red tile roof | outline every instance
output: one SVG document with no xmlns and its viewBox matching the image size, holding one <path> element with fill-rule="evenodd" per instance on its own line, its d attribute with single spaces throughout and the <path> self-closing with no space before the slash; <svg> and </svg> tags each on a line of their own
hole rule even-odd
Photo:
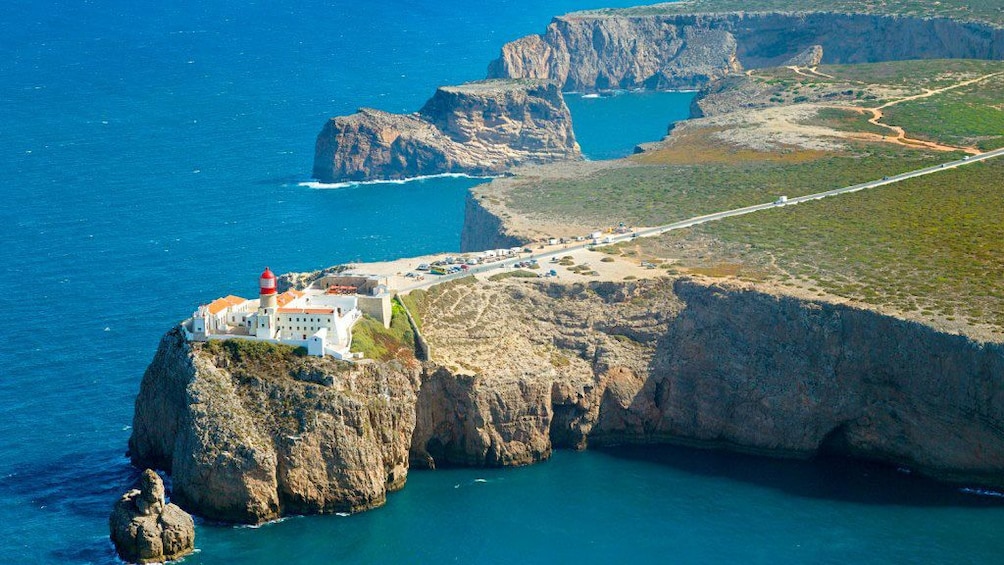
<svg viewBox="0 0 1004 565">
<path fill-rule="evenodd" d="M 226 309 L 246 302 L 246 299 L 233 295 L 229 295 L 225 297 L 216 299 L 207 306 L 211 315 L 216 315 Z"/>
</svg>

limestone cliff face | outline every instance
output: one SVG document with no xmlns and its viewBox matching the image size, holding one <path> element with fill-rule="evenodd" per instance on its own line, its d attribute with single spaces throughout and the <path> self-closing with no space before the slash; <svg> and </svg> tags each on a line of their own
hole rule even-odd
<svg viewBox="0 0 1004 565">
<path fill-rule="evenodd" d="M 575 14 L 554 18 L 543 35 L 531 35 L 504 45 L 500 57 L 489 65 L 488 77 L 528 77 L 553 79 L 567 91 L 590 91 L 614 88 L 694 88 L 745 69 L 780 65 L 821 44 L 824 64 L 854 63 L 923 58 L 957 58 L 1004 59 L 1004 30 L 986 24 L 957 22 L 952 20 L 819 12 L 775 13 L 741 13 L 627 16 L 596 14 Z"/>
<path fill-rule="evenodd" d="M 555 447 L 664 442 L 726 448 L 778 456 L 809 457 L 823 451 L 903 465 L 938 478 L 1004 486 L 1004 346 L 980 343 L 863 309 L 769 294 L 747 286 L 678 281 L 563 286 L 513 282 L 481 285 L 459 285 L 431 300 L 425 331 L 439 362 L 458 376 L 438 375 L 436 387 L 450 390 L 432 396 L 452 399 L 436 418 L 419 417 L 412 449 L 413 456 L 472 464 L 506 464 L 486 455 L 482 440 L 473 451 L 465 448 L 472 424 L 482 438 L 505 432 L 525 444 L 523 453 L 511 441 L 503 442 L 516 463 L 530 462 Z M 541 399 L 538 389 L 551 389 L 550 400 Z M 426 426 L 437 432 L 419 434 Z"/>
<path fill-rule="evenodd" d="M 681 280 L 674 289 L 686 306 L 657 344 L 648 379 L 628 411 L 636 413 L 648 427 L 623 430 L 653 438 L 681 438 L 773 453 L 810 455 L 823 450 L 905 465 L 935 477 L 1004 484 L 1004 348 L 999 344 L 983 344 L 867 310 L 767 294 L 749 288 L 698 284 Z"/>
<path fill-rule="evenodd" d="M 144 378 L 137 401 L 130 451 L 134 464 L 162 467 L 173 474 L 174 498 L 183 508 L 216 520 L 256 523 L 289 514 L 363 510 L 383 503 L 387 491 L 403 486 L 409 467 L 526 465 L 548 458 L 553 449 L 629 443 L 675 443 L 800 458 L 826 452 L 910 467 L 918 473 L 947 480 L 1004 487 L 1004 345 L 980 343 L 867 310 L 775 294 L 747 285 L 664 279 L 618 283 L 550 283 L 524 279 L 448 283 L 420 299 L 423 335 L 434 353 L 424 368 L 395 361 L 354 367 L 275 351 L 185 343 L 177 329 L 166 335 Z"/>
<path fill-rule="evenodd" d="M 411 463 L 419 467 L 434 468 L 438 465 L 495 466 L 525 465 L 548 458 L 551 452 L 549 425 L 551 418 L 550 387 L 545 383 L 529 379 L 499 380 L 471 375 L 457 375 L 445 369 L 439 369 L 424 377 L 419 399 L 415 433 L 412 439 Z"/>
<path fill-rule="evenodd" d="M 508 234 L 500 218 L 487 210 L 483 206 L 474 195 L 468 192 L 465 203 L 465 217 L 461 233 L 461 240 L 460 247 L 462 252 L 479 251 L 490 249 L 508 248 L 524 244 L 522 239 Z"/>
<path fill-rule="evenodd" d="M 451 285 L 428 296 L 422 332 L 431 344 L 438 371 L 423 381 L 412 447 L 412 463 L 430 466 L 461 463 L 471 465 L 528 464 L 547 457 L 554 447 L 584 448 L 606 405 L 623 403 L 616 393 L 630 398 L 629 390 L 644 380 L 655 340 L 665 331 L 665 322 L 681 306 L 665 283 L 570 285 L 505 282 Z"/>
<path fill-rule="evenodd" d="M 622 88 L 677 88 L 694 87 L 742 70 L 736 55 L 736 40 L 729 32 L 696 22 L 668 22 L 663 18 L 594 18 L 566 16 L 554 19 L 543 36 L 529 36 L 504 45 L 500 58 L 489 65 L 488 77 L 528 77 L 554 79 L 568 91 L 587 91 Z"/>
<path fill-rule="evenodd" d="M 403 116 L 366 108 L 353 115 L 332 118 L 324 125 L 316 140 L 313 176 L 324 182 L 355 181 L 379 179 L 398 179 L 440 173 L 499 174 L 518 164 L 544 163 L 581 157 L 571 126 L 571 117 L 557 86 L 547 80 L 491 80 L 440 88 L 418 113 Z"/>
<path fill-rule="evenodd" d="M 289 514 L 361 510 L 382 504 L 388 491 L 403 486 L 407 471 L 407 455 L 413 428 L 417 368 L 396 363 L 349 368 L 329 359 L 303 358 L 270 350 L 234 351 L 217 343 L 213 347 L 187 343 L 178 329 L 164 336 L 156 355 L 146 372 L 136 404 L 129 454 L 134 464 L 165 469 L 173 475 L 174 500 L 184 508 L 211 519 L 231 522 L 258 523 Z"/>
</svg>

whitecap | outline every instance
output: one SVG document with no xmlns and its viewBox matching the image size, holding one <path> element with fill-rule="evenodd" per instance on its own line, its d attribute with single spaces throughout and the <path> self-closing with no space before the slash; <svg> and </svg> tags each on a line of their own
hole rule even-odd
<svg viewBox="0 0 1004 565">
<path fill-rule="evenodd" d="M 976 488 L 964 487 L 959 489 L 961 493 L 972 494 L 979 496 L 983 496 L 999 498 L 1004 498 L 1004 493 L 1001 492 L 983 488 Z"/>
<path fill-rule="evenodd" d="M 388 184 L 405 184 L 416 181 L 421 181 L 440 178 L 465 178 L 478 180 L 481 179 L 487 180 L 499 177 L 496 176 L 483 176 L 471 175 L 463 173 L 440 173 L 442 174 L 424 175 L 402 179 L 392 179 L 361 181 L 355 181 L 331 183 L 325 183 L 317 181 L 308 181 L 297 183 L 298 186 L 316 189 L 338 189 L 365 185 Z"/>
</svg>

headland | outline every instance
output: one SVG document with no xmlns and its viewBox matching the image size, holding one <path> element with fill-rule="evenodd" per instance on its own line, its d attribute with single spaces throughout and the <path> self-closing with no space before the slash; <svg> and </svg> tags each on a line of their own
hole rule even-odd
<svg viewBox="0 0 1004 565">
<path fill-rule="evenodd" d="M 673 443 L 803 459 L 823 453 L 879 461 L 941 480 L 1004 487 L 1004 363 L 999 224 L 1001 159 L 969 160 L 1004 146 L 999 130 L 980 131 L 959 107 L 996 119 L 1001 93 L 1001 25 L 992 15 L 863 10 L 860 2 L 834 2 L 828 12 L 791 13 L 774 1 L 755 13 L 719 13 L 702 1 L 634 10 L 593 12 L 556 18 L 546 33 L 507 44 L 490 75 L 538 79 L 562 133 L 559 154 L 578 157 L 559 89 L 589 91 L 610 88 L 703 88 L 692 119 L 634 157 L 610 162 L 539 164 L 514 170 L 505 159 L 492 170 L 516 173 L 475 189 L 468 202 L 461 254 L 380 265 L 358 265 L 340 274 L 385 276 L 398 296 L 389 323 L 355 326 L 353 341 L 368 360 L 310 357 L 288 345 L 239 340 L 191 341 L 177 328 L 166 334 L 141 384 L 130 448 L 133 463 L 170 470 L 180 505 L 216 520 L 257 523 L 290 514 L 364 510 L 383 503 L 387 493 L 403 486 L 410 467 L 525 465 L 546 459 L 552 450 L 624 443 Z M 419 130 L 463 147 L 488 147 L 483 131 L 510 140 L 515 110 L 486 124 L 471 122 L 486 85 L 441 89 L 417 117 L 371 115 L 331 120 L 325 139 L 338 139 L 353 121 L 372 123 L 367 139 L 387 138 L 367 145 L 355 138 L 319 155 L 370 147 L 325 180 L 446 172 L 440 165 L 415 168 L 417 150 L 386 150 Z M 648 233 L 644 228 L 760 204 L 758 211 L 679 229 Z M 805 203 L 799 197 L 858 185 L 853 193 Z M 291 286 L 304 290 L 324 273 L 286 277 Z M 933 109 L 947 117 L 936 123 L 917 118 Z M 881 63 L 902 58 L 938 60 Z"/>
</svg>

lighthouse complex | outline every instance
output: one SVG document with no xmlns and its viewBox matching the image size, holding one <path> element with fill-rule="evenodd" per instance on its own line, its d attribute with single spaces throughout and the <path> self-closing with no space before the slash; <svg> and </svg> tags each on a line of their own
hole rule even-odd
<svg viewBox="0 0 1004 565">
<path fill-rule="evenodd" d="M 203 341 L 214 339 L 250 339 L 305 347 L 309 355 L 318 356 L 330 355 L 340 360 L 354 357 L 350 350 L 353 326 L 366 312 L 389 327 L 391 313 L 390 298 L 385 282 L 378 279 L 359 277 L 324 276 L 303 290 L 290 289 L 278 294 L 276 276 L 267 266 L 259 279 L 259 298 L 250 300 L 232 295 L 217 299 L 198 308 L 191 319 L 183 325 L 190 340 Z"/>
</svg>

